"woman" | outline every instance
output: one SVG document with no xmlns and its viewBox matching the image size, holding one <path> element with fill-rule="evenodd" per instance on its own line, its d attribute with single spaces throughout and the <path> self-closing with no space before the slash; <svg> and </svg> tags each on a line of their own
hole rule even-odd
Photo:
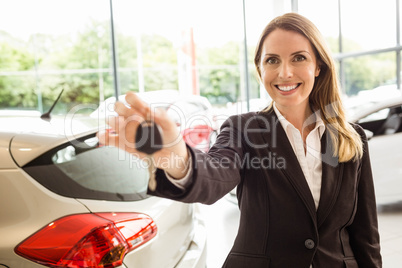
<svg viewBox="0 0 402 268">
<path fill-rule="evenodd" d="M 343 109 L 333 61 L 322 37 L 314 25 L 301 15 L 290 13 L 273 19 L 265 28 L 257 45 L 254 62 L 260 79 L 273 101 L 268 108 L 260 112 L 232 116 L 223 124 L 215 145 L 206 154 L 186 146 L 181 138 L 175 125 L 162 111 L 153 111 L 134 94 L 129 92 L 126 98 L 131 108 L 118 103 L 115 109 L 120 115 L 119 119 L 109 122 L 116 133 L 101 134 L 99 139 L 106 144 L 118 146 L 132 153 L 138 153 L 133 146 L 133 138 L 139 123 L 137 119 L 151 116 L 163 130 L 164 148 L 152 156 L 159 168 L 156 172 L 157 188 L 149 191 L 151 194 L 185 202 L 213 203 L 237 186 L 237 196 L 241 213 L 239 230 L 233 246 L 223 266 L 228 267 L 326 267 L 381 267 L 381 260 L 375 198 L 367 141 L 364 132 L 359 126 L 347 123 Z"/>
</svg>

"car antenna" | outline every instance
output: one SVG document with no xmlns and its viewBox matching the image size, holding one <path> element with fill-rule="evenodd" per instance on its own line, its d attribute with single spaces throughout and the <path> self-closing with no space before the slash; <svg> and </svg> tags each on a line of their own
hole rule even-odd
<svg viewBox="0 0 402 268">
<path fill-rule="evenodd" d="M 64 90 L 64 87 L 59 94 L 57 98 L 54 102 L 50 108 L 48 112 L 44 113 L 40 116 L 40 118 L 46 121 L 50 121 L 51 117 L 50 118 L 50 114 L 55 106 L 59 100 Z"/>
</svg>

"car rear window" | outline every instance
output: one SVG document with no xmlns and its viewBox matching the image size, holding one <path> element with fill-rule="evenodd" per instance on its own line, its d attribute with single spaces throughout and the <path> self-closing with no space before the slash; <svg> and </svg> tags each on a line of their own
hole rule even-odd
<svg viewBox="0 0 402 268">
<path fill-rule="evenodd" d="M 134 201 L 141 200 L 148 197 L 146 193 L 149 177 L 147 164 L 130 154 L 116 147 L 98 146 L 97 138 L 92 135 L 79 140 L 74 140 L 53 149 L 47 152 L 23 167 L 24 170 L 34 179 L 48 189 L 63 196 L 76 198 L 102 200 L 119 201 Z"/>
</svg>

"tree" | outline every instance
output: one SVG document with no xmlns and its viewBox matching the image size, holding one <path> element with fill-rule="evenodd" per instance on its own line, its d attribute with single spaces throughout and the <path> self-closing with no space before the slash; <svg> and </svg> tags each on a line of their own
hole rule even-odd
<svg viewBox="0 0 402 268">
<path fill-rule="evenodd" d="M 20 40 L 14 39 L 9 35 L 3 32 L 0 32 L 3 42 L 0 43 L 0 71 L 9 73 L 8 74 L 0 76 L 0 108 L 19 107 L 35 107 L 35 83 L 34 76 L 30 73 L 28 71 L 33 69 L 35 61 L 33 56 L 23 44 Z"/>
<path fill-rule="evenodd" d="M 385 53 L 354 57 L 343 59 L 345 85 L 344 92 L 349 95 L 353 95 L 363 90 L 369 90 L 386 83 L 395 79 L 396 69 L 395 63 L 396 61 L 394 52 L 387 52 Z M 343 43 L 344 47 L 344 51 L 361 51 L 362 49 L 360 45 L 353 41 L 346 38 Z M 338 40 L 333 38 L 328 38 L 327 40 L 332 51 L 338 51 Z"/>
<path fill-rule="evenodd" d="M 229 99 L 236 100 L 240 97 L 240 72 L 239 68 L 240 58 L 240 45 L 236 42 L 229 42 L 220 48 L 210 48 L 198 49 L 197 53 L 198 57 L 200 84 L 199 82 L 201 94 L 211 98 L 217 98 L 220 96 L 225 96 Z"/>
</svg>

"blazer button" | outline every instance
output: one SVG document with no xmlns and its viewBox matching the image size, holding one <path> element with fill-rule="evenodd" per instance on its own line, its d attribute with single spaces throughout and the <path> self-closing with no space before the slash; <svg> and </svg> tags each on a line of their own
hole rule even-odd
<svg viewBox="0 0 402 268">
<path fill-rule="evenodd" d="M 305 247 L 308 249 L 313 249 L 315 245 L 315 243 L 312 239 L 309 239 L 305 240 Z"/>
</svg>

